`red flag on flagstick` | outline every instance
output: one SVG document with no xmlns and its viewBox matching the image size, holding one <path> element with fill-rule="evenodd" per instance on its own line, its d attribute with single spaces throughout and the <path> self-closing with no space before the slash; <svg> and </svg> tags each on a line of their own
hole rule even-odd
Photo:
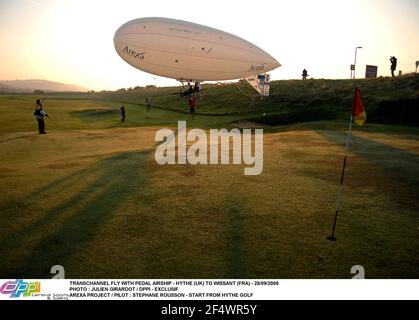
<svg viewBox="0 0 419 320">
<path fill-rule="evenodd" d="M 365 124 L 366 120 L 366 112 L 362 101 L 360 89 L 356 87 L 355 92 L 355 94 L 352 112 L 352 116 L 354 117 L 354 120 L 357 125 L 362 126 Z"/>
<path fill-rule="evenodd" d="M 357 125 L 361 126 L 365 124 L 366 120 L 366 114 L 364 106 L 362 101 L 360 89 L 356 87 L 355 91 L 355 95 L 353 105 L 351 120 L 349 124 L 349 128 L 348 133 L 346 144 L 344 161 L 342 170 L 341 177 L 340 185 L 337 197 L 335 215 L 332 234 L 331 236 L 327 238 L 330 241 L 337 241 L 337 238 L 335 236 L 336 225 L 339 211 L 340 209 L 340 202 L 343 190 L 343 186 L 345 170 L 346 166 L 348 153 L 351 139 L 352 131 L 352 120 L 354 120 Z"/>
</svg>

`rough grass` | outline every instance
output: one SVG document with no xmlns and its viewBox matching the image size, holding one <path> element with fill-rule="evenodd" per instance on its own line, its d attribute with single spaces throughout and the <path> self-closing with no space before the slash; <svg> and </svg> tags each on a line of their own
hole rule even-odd
<svg viewBox="0 0 419 320">
<path fill-rule="evenodd" d="M 275 81 L 271 82 L 271 97 L 262 100 L 254 93 L 249 85 L 243 82 L 235 84 L 211 85 L 203 85 L 202 100 L 198 100 L 197 112 L 203 115 L 234 115 L 271 125 L 280 125 L 323 120 L 346 120 L 351 109 L 355 86 L 360 88 L 367 108 L 369 122 L 390 124 L 419 125 L 419 75 L 411 74 L 396 79 L 388 78 L 349 80 L 329 80 L 323 79 L 302 81 L 298 80 Z M 89 95 L 93 100 L 102 98 L 107 100 L 122 101 L 139 105 L 144 105 L 145 97 L 150 95 L 157 107 L 178 112 L 185 112 L 186 101 L 173 94 L 179 91 L 174 88 L 145 88 L 120 92 L 105 92 Z"/>
</svg>

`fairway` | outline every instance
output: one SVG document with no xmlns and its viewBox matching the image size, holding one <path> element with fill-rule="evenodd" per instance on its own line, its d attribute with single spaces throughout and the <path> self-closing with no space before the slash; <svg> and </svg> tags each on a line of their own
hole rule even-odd
<svg viewBox="0 0 419 320">
<path fill-rule="evenodd" d="M 154 160 L 155 132 L 163 127 L 176 127 L 178 120 L 187 120 L 186 114 L 157 108 L 150 114 L 137 105 L 128 105 L 128 122 L 123 125 L 119 122 L 118 104 L 102 101 L 54 99 L 46 104 L 52 118 L 47 123 L 48 135 L 38 136 L 32 114 L 33 97 L 3 96 L 0 100 L 0 111 L 9 110 L 10 118 L 2 117 L 0 141 L 0 208 L 1 278 L 49 278 L 51 265 L 64 265 L 67 278 L 342 278 L 351 278 L 350 270 L 355 264 L 364 266 L 367 278 L 419 278 L 419 162 L 418 135 L 412 130 L 370 125 L 368 130 L 356 130 L 349 158 L 341 213 L 337 228 L 338 243 L 332 243 L 325 240 L 331 231 L 346 135 L 344 123 L 317 122 L 287 127 L 267 128 L 264 137 L 264 170 L 262 175 L 252 177 L 243 175 L 243 166 L 209 165 L 194 166 L 190 165 L 159 166 Z M 240 121 L 236 114 L 217 117 L 201 116 L 187 127 L 211 128 Z"/>
</svg>

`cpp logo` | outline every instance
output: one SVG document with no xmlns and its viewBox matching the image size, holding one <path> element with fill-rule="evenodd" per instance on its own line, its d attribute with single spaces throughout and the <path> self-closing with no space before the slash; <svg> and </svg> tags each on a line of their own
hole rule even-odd
<svg viewBox="0 0 419 320">
<path fill-rule="evenodd" d="M 8 281 L 4 283 L 3 284 L 0 288 L 0 293 L 5 294 L 10 294 L 10 298 L 17 298 L 23 295 L 23 297 L 29 297 L 31 296 L 35 293 L 40 293 L 40 287 L 41 283 L 39 282 L 26 282 L 22 280 L 17 280 L 15 281 Z"/>
</svg>

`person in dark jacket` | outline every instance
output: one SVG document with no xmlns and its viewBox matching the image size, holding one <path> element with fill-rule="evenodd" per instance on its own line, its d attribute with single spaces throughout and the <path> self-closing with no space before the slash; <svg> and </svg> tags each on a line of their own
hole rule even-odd
<svg viewBox="0 0 419 320">
<path fill-rule="evenodd" d="M 390 56 L 391 68 L 391 72 L 393 79 L 395 76 L 395 74 L 394 73 L 397 67 L 397 58 L 393 56 L 391 58 Z"/>
<path fill-rule="evenodd" d="M 124 123 L 126 118 L 126 113 L 124 104 L 123 106 L 122 104 L 120 108 L 121 118 L 121 122 Z"/>
<path fill-rule="evenodd" d="M 46 134 L 45 127 L 45 122 L 44 118 L 46 117 L 49 118 L 49 116 L 43 108 L 41 101 L 42 100 L 36 100 L 36 103 L 34 115 L 38 123 L 38 126 L 39 134 Z"/>
<path fill-rule="evenodd" d="M 152 101 L 151 97 L 147 96 L 146 98 L 146 102 L 147 112 L 150 112 L 151 111 Z"/>
<path fill-rule="evenodd" d="M 188 104 L 190 109 L 190 113 L 189 116 L 190 120 L 194 120 L 195 116 L 195 106 L 196 101 L 195 96 L 194 94 L 191 94 L 188 99 Z"/>
</svg>

